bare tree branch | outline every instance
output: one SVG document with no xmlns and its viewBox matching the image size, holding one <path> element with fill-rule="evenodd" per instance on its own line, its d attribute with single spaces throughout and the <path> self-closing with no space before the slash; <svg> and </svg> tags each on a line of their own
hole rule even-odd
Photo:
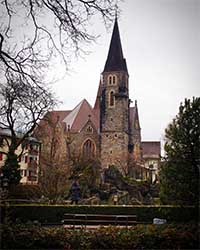
<svg viewBox="0 0 200 250">
<path fill-rule="evenodd" d="M 0 58 L 6 68 L 22 74 L 30 74 L 23 63 L 27 62 L 27 65 L 34 58 L 29 55 L 36 55 L 38 50 L 38 44 L 44 46 L 44 51 L 43 49 L 37 58 L 41 63 L 41 58 L 47 51 L 46 45 L 48 44 L 48 62 L 50 55 L 61 56 L 65 64 L 68 65 L 70 56 L 75 52 L 77 54 L 84 51 L 83 45 L 91 42 L 95 40 L 96 36 L 92 35 L 88 30 L 90 23 L 90 19 L 97 14 L 101 15 L 105 23 L 113 19 L 115 11 L 115 2 L 108 0 L 101 1 L 97 0 L 90 1 L 76 0 L 25 0 L 21 1 L 9 0 L 4 0 L 1 4 L 4 15 L 7 15 L 7 20 L 0 30 Z M 23 48 L 20 48 L 20 41 L 15 44 L 10 44 L 10 40 L 13 41 L 11 38 L 17 33 L 18 28 L 24 35 L 24 37 L 28 38 Z M 18 21 L 20 18 L 25 21 L 30 29 L 35 31 L 34 32 L 30 32 L 29 28 L 21 29 L 19 28 Z M 8 45 L 14 48 L 17 47 L 19 51 L 16 51 L 11 54 Z M 12 35 L 12 36 L 8 36 L 9 31 Z M 6 38 L 5 45 L 4 42 L 4 38 Z M 52 21 L 54 18 L 54 24 Z M 21 57 L 23 53 L 23 59 Z"/>
</svg>

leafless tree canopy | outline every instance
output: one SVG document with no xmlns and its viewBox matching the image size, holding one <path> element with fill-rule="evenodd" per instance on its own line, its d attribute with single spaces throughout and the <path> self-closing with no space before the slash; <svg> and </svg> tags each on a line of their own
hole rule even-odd
<svg viewBox="0 0 200 250">
<path fill-rule="evenodd" d="M 12 138 L 11 142 L 9 146 L 13 143 L 15 145 L 11 145 L 16 149 L 20 145 L 22 141 L 32 133 L 35 128 L 37 124 L 42 118 L 46 112 L 54 106 L 54 99 L 48 91 L 33 85 L 28 85 L 16 78 L 12 78 L 12 81 L 8 80 L 7 85 L 0 84 L 0 126 L 4 131 L 6 128 Z"/>
<path fill-rule="evenodd" d="M 0 28 L 0 85 L 0 128 L 10 128 L 12 136 L 16 136 L 15 131 L 20 129 L 26 136 L 33 131 L 37 123 L 47 111 L 53 107 L 54 103 L 54 99 L 45 82 L 45 73 L 49 66 L 52 58 L 60 56 L 60 57 L 67 67 L 73 54 L 79 55 L 79 52 L 83 51 L 84 45 L 95 40 L 95 35 L 89 32 L 89 28 L 92 18 L 98 14 L 102 17 L 105 22 L 111 20 L 115 13 L 115 6 L 116 2 L 111 0 L 2 0 L 0 3 L 0 15 L 1 19 Z"/>
<path fill-rule="evenodd" d="M 1 17 L 0 36 L 0 50 L 1 70 L 5 71 L 8 76 L 10 72 L 20 73 L 20 76 L 31 81 L 40 80 L 35 77 L 40 74 L 42 69 L 46 68 L 52 56 L 61 56 L 67 66 L 73 53 L 77 54 L 84 49 L 84 44 L 95 40 L 95 36 L 88 31 L 91 19 L 96 14 L 100 14 L 105 22 L 113 18 L 115 10 L 115 1 L 109 0 L 2 0 L 0 6 Z"/>
<path fill-rule="evenodd" d="M 46 197 L 47 197 L 53 202 L 54 202 L 61 197 L 63 197 L 69 184 L 68 177 L 70 168 L 68 164 L 66 152 L 66 146 L 64 138 L 63 129 L 59 121 L 58 117 L 53 117 L 49 114 L 47 114 L 40 124 L 40 126 L 35 132 L 35 136 L 40 138 L 41 144 L 42 142 L 42 147 L 40 157 L 40 172 L 39 185 L 41 193 Z"/>
</svg>

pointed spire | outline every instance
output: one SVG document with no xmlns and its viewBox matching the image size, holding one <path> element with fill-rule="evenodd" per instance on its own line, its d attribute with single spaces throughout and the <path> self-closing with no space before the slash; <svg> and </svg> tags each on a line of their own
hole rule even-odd
<svg viewBox="0 0 200 250">
<path fill-rule="evenodd" d="M 117 17 L 116 17 L 114 26 L 109 50 L 103 73 L 104 72 L 115 71 L 126 71 L 127 73 L 127 67 L 125 58 L 123 57 L 123 53 L 121 43 L 119 31 L 117 19 Z"/>
<path fill-rule="evenodd" d="M 118 17 L 118 6 L 116 2 L 115 7 L 115 21 Z"/>
</svg>

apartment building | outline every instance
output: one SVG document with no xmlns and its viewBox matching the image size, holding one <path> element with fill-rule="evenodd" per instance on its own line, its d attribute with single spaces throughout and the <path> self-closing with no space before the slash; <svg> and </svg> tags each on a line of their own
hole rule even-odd
<svg viewBox="0 0 200 250">
<path fill-rule="evenodd" d="M 15 153 L 19 156 L 18 159 L 20 167 L 21 178 L 20 183 L 25 184 L 37 184 L 38 182 L 39 166 L 40 146 L 40 142 L 33 137 L 30 137 L 25 140 L 22 146 L 21 144 L 17 149 Z M 6 154 L 8 150 L 8 145 L 10 141 L 11 135 L 10 131 L 8 130 L 0 130 L 0 168 L 3 166 L 6 159 Z M 20 137 L 20 132 L 19 135 L 19 139 Z"/>
</svg>

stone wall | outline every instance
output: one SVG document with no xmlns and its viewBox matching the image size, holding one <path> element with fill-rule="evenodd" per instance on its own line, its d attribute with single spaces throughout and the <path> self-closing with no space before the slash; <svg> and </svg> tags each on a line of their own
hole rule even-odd
<svg viewBox="0 0 200 250">
<path fill-rule="evenodd" d="M 119 132 L 102 132 L 101 137 L 101 160 L 102 168 L 106 168 L 110 165 L 114 165 L 119 167 L 120 169 L 125 168 L 127 167 L 128 157 L 128 135 L 127 133 Z"/>
<path fill-rule="evenodd" d="M 128 86 L 128 75 L 124 72 L 111 72 L 109 73 L 104 73 L 103 80 L 105 91 L 104 104 L 102 109 L 101 107 L 101 162 L 102 168 L 106 168 L 110 165 L 118 166 L 120 170 L 127 168 L 128 160 L 128 149 L 129 137 L 128 133 L 129 125 L 129 109 Z M 113 106 L 110 106 L 110 99 L 109 101 L 111 91 L 114 91 L 115 95 L 115 101 Z M 109 75 L 114 75 L 118 78 L 115 84 L 110 84 L 109 79 Z M 125 87 L 122 89 L 121 87 Z"/>
<path fill-rule="evenodd" d="M 98 130 L 97 132 L 93 125 L 89 120 L 80 132 L 72 133 L 65 134 L 65 137 L 70 136 L 70 142 L 69 146 L 72 158 L 73 157 L 81 157 L 82 155 L 82 149 L 84 142 L 85 142 L 89 139 L 90 140 L 94 143 L 95 149 L 95 156 L 98 160 L 100 154 L 99 137 Z M 87 130 L 89 126 L 92 128 L 92 132 Z"/>
</svg>

